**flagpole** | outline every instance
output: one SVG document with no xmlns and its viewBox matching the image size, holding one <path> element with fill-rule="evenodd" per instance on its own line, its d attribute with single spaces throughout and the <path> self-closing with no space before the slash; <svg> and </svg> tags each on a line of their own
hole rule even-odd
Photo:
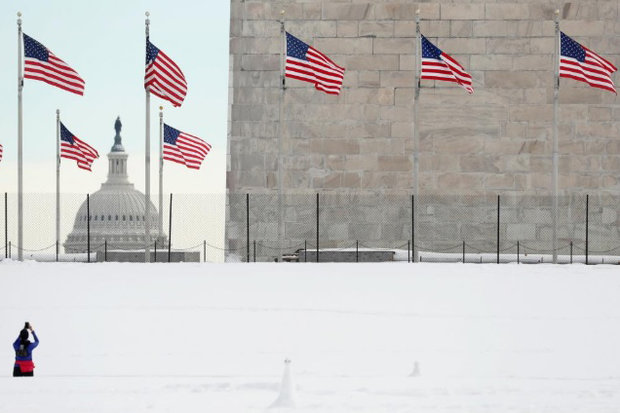
<svg viewBox="0 0 620 413">
<path fill-rule="evenodd" d="M 280 65 L 281 77 L 280 88 L 279 111 L 278 134 L 278 261 L 280 261 L 282 255 L 283 241 L 283 186 L 282 177 L 283 161 L 282 157 L 283 135 L 283 104 L 285 89 L 285 69 L 284 65 L 286 41 L 285 23 L 284 20 L 285 10 L 281 10 L 280 15 L 281 48 L 280 53 Z"/>
<path fill-rule="evenodd" d="M 417 216 L 417 208 L 414 206 L 418 203 L 419 183 L 419 118 L 418 114 L 419 110 L 420 80 L 420 68 L 421 64 L 420 57 L 421 42 L 420 31 L 420 9 L 416 9 L 416 50 L 414 95 L 413 129 L 413 188 L 414 202 L 411 204 L 414 209 L 412 216 L 413 216 L 412 252 L 413 262 L 418 262 L 418 257 L 415 237 L 417 234 L 418 221 Z"/>
<path fill-rule="evenodd" d="M 145 89 L 145 113 L 146 117 L 145 128 L 145 223 L 145 262 L 150 262 L 150 226 L 151 222 L 150 211 L 150 95 L 148 85 Z M 144 13 L 146 17 L 145 22 L 145 29 L 146 39 L 148 42 L 149 34 L 149 26 L 150 22 L 149 17 L 150 13 L 148 11 Z"/>
<path fill-rule="evenodd" d="M 162 231 L 163 222 L 163 165 L 163 106 L 160 106 L 159 121 L 159 198 L 158 202 L 159 206 L 159 215 L 158 230 L 159 228 L 158 236 L 159 240 L 163 242 L 163 229 Z"/>
<path fill-rule="evenodd" d="M 22 110 L 22 94 L 23 84 L 22 61 L 22 46 L 23 42 L 21 12 L 17 12 L 18 38 L 18 260 L 23 262 L 23 133 Z"/>
<path fill-rule="evenodd" d="M 56 111 L 56 257 L 58 260 L 59 250 L 60 228 L 60 165 L 61 161 L 60 152 L 60 111 L 58 108 Z"/>
<path fill-rule="evenodd" d="M 555 10 L 555 61 L 554 86 L 553 111 L 553 136 L 552 165 L 553 169 L 552 178 L 553 195 L 552 196 L 552 221 L 553 227 L 552 234 L 553 240 L 552 244 L 553 252 L 552 250 L 553 263 L 557 264 L 557 246 L 558 242 L 557 238 L 558 202 L 558 106 L 559 84 L 560 39 L 559 18 L 559 10 Z"/>
</svg>

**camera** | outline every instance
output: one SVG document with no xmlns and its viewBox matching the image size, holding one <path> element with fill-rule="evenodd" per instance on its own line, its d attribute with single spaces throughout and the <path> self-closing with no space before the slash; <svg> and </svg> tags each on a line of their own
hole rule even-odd
<svg viewBox="0 0 620 413">
<path fill-rule="evenodd" d="M 24 329 L 30 330 L 29 329 L 31 328 L 30 323 L 26 321 L 25 324 Z"/>
</svg>

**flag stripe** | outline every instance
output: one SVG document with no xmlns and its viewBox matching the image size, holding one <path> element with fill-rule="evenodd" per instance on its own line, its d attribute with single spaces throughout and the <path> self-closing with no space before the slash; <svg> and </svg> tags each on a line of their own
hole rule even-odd
<svg viewBox="0 0 620 413">
<path fill-rule="evenodd" d="M 84 95 L 85 83 L 79 74 L 40 43 L 23 33 L 24 51 L 24 78 L 41 81 L 70 92 L 80 95 Z"/>
<path fill-rule="evenodd" d="M 611 75 L 618 70 L 613 64 L 561 32 L 560 36 L 561 52 L 559 66 L 559 76 L 572 79 L 586 83 L 592 87 L 603 89 L 617 94 Z"/>
<path fill-rule="evenodd" d="M 314 84 L 316 89 L 329 94 L 337 95 L 340 93 L 343 81 L 345 69 L 332 61 L 329 57 L 286 32 L 287 50 L 287 54 L 285 64 L 285 76 L 291 78 Z"/>
<path fill-rule="evenodd" d="M 211 149 L 211 145 L 200 138 L 190 134 L 182 132 L 164 124 L 164 132 L 163 159 L 182 164 L 191 169 L 200 169 L 201 164 L 204 159 Z"/>
<path fill-rule="evenodd" d="M 452 57 L 439 49 L 422 35 L 421 44 L 422 49 L 421 70 L 421 79 L 435 80 L 452 82 L 456 83 L 465 89 L 470 94 L 474 92 L 472 85 L 472 78 L 470 74 L 466 72 L 464 68 Z"/>
<path fill-rule="evenodd" d="M 93 161 L 99 157 L 98 153 L 94 148 L 78 138 L 66 129 L 66 128 L 61 122 L 61 157 L 68 159 L 75 160 L 79 168 L 90 171 Z"/>
<path fill-rule="evenodd" d="M 187 83 L 184 75 L 179 66 L 163 52 L 156 48 L 147 38 L 146 54 L 147 58 L 145 70 L 144 86 L 150 93 L 161 98 L 170 101 L 175 106 L 181 106 L 187 93 Z"/>
</svg>

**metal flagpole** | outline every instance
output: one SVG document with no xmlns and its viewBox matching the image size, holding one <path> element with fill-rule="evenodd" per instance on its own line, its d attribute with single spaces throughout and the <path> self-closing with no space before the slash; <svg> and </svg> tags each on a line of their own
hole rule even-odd
<svg viewBox="0 0 620 413">
<path fill-rule="evenodd" d="M 558 204 L 558 117 L 558 106 L 559 84 L 560 40 L 559 17 L 559 10 L 555 10 L 555 62 L 554 85 L 553 116 L 553 138 L 552 161 L 553 170 L 552 177 L 553 194 L 552 195 L 552 219 L 553 229 L 552 234 L 553 240 L 552 244 L 553 252 L 552 250 L 553 263 L 557 264 L 557 226 Z"/>
<path fill-rule="evenodd" d="M 280 261 L 283 251 L 282 252 L 283 244 L 283 189 L 282 175 L 283 163 L 282 155 L 283 137 L 283 104 L 285 89 L 285 70 L 284 65 L 286 41 L 286 36 L 284 19 L 285 11 L 281 9 L 280 16 L 281 48 L 280 52 L 281 56 L 280 60 L 281 82 L 280 88 L 279 111 L 278 134 L 278 261 Z"/>
<path fill-rule="evenodd" d="M 61 162 L 60 151 L 60 112 L 58 108 L 56 111 L 56 165 L 56 258 L 58 261 L 59 250 L 60 228 L 60 166 Z"/>
<path fill-rule="evenodd" d="M 150 226 L 151 222 L 150 211 L 150 97 L 149 88 L 145 87 L 145 112 L 146 116 L 145 129 L 145 222 L 144 220 L 145 228 L 145 238 L 144 242 L 145 248 L 145 262 L 150 262 Z M 145 22 L 145 30 L 146 38 L 148 41 L 149 35 L 149 26 L 150 22 L 149 18 L 150 12 L 145 12 L 146 17 Z"/>
<path fill-rule="evenodd" d="M 163 201 L 163 136 L 163 106 L 160 106 L 159 121 L 159 202 L 158 200 L 159 206 L 158 239 L 163 242 Z"/>
<path fill-rule="evenodd" d="M 417 213 L 417 209 L 414 204 L 418 202 L 419 182 L 419 121 L 418 121 L 420 86 L 420 67 L 421 63 L 420 58 L 421 41 L 420 32 L 420 10 L 416 9 L 416 50 L 415 73 L 414 98 L 413 127 L 413 187 L 414 203 L 412 204 L 413 212 L 413 231 L 412 238 L 414 241 L 417 237 L 417 230 L 418 224 Z M 413 241 L 412 250 L 412 254 L 413 262 L 418 262 L 418 249 Z"/>
<path fill-rule="evenodd" d="M 23 60 L 22 53 L 23 38 L 22 31 L 22 27 L 21 12 L 17 12 L 18 38 L 18 260 L 23 262 L 23 144 L 22 99 L 23 80 L 22 65 Z"/>
</svg>

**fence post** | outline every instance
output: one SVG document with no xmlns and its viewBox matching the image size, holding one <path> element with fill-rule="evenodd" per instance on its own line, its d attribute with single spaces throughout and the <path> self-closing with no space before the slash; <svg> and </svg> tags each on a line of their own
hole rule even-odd
<svg viewBox="0 0 620 413">
<path fill-rule="evenodd" d="M 408 263 L 410 263 L 411 254 L 410 253 L 410 241 L 409 239 L 407 245 L 408 259 Z"/>
<path fill-rule="evenodd" d="M 170 196 L 169 217 L 169 234 L 168 255 L 168 261 L 170 264 L 171 260 L 171 253 L 172 233 L 172 217 L 173 199 L 173 195 L 171 192 Z"/>
<path fill-rule="evenodd" d="M 462 263 L 465 263 L 465 242 L 463 239 L 462 244 Z"/>
<path fill-rule="evenodd" d="M 256 260 L 256 240 L 253 240 L 253 261 L 255 264 Z"/>
<path fill-rule="evenodd" d="M 249 214 L 249 193 L 246 193 L 246 262 L 250 263 L 250 232 L 249 225 L 250 227 Z"/>
<path fill-rule="evenodd" d="M 7 249 L 8 247 L 8 196 L 7 192 L 5 192 L 4 203 L 5 233 L 5 258 L 9 258 L 9 253 Z"/>
<path fill-rule="evenodd" d="M 307 262 L 307 242 L 308 241 L 304 240 L 304 262 Z"/>
<path fill-rule="evenodd" d="M 317 264 L 320 260 L 319 259 L 319 229 L 320 231 L 319 222 L 319 215 L 320 211 L 319 202 L 319 193 L 317 193 L 316 196 L 316 260 Z"/>
<path fill-rule="evenodd" d="M 589 194 L 587 194 L 586 197 L 586 224 L 585 245 L 585 264 L 588 265 L 589 240 Z"/>
<path fill-rule="evenodd" d="M 416 254 L 415 239 L 415 196 L 411 194 L 411 262 L 413 263 L 418 261 L 417 258 Z"/>
<path fill-rule="evenodd" d="M 90 215 L 89 194 L 87 194 L 87 262 L 90 263 L 90 219 L 91 219 Z"/>
<path fill-rule="evenodd" d="M 571 239 L 570 244 L 570 262 L 572 265 L 573 261 L 573 242 Z"/>
<path fill-rule="evenodd" d="M 517 263 L 520 264 L 520 243 L 518 239 L 517 242 Z"/>
<path fill-rule="evenodd" d="M 356 262 L 359 262 L 359 242 L 360 241 L 356 240 Z"/>
<path fill-rule="evenodd" d="M 9 248 L 9 258 L 12 258 L 12 247 L 11 242 L 10 240 L 8 244 Z"/>
<path fill-rule="evenodd" d="M 501 263 L 500 262 L 500 195 L 498 195 L 497 198 L 497 264 Z"/>
<path fill-rule="evenodd" d="M 157 239 L 155 239 L 154 244 L 154 260 L 152 261 L 157 262 Z M 150 256 L 149 259 L 150 261 Z"/>
<path fill-rule="evenodd" d="M 59 244 L 58 239 L 55 243 L 56 248 L 55 249 L 55 261 L 58 262 L 59 258 Z"/>
<path fill-rule="evenodd" d="M 104 239 L 104 262 L 107 262 L 107 239 Z"/>
<path fill-rule="evenodd" d="M 206 240 L 203 240 L 203 262 L 206 262 L 207 258 L 206 247 Z"/>
</svg>

